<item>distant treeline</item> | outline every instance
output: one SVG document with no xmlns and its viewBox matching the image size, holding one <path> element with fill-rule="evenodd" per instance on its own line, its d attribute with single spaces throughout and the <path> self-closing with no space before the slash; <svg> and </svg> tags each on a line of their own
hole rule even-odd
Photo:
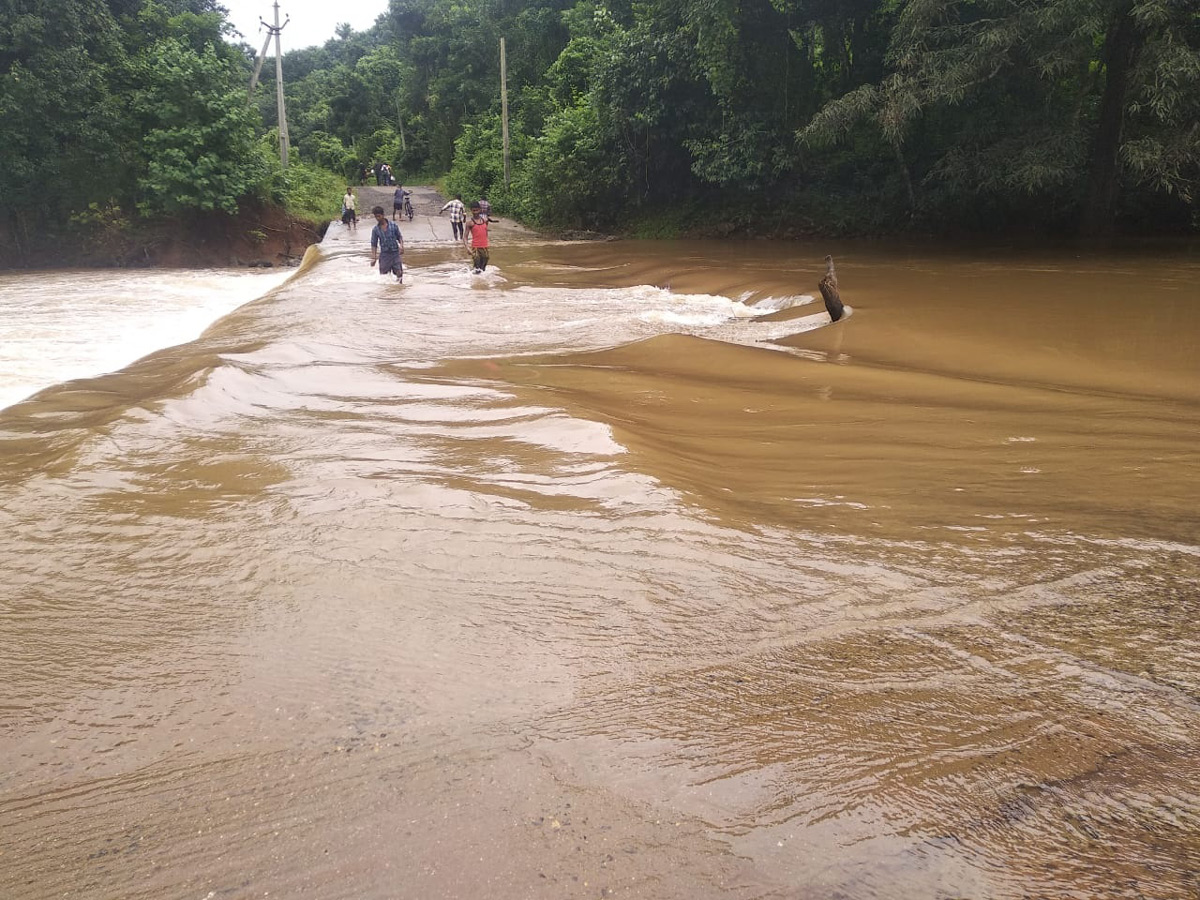
<svg viewBox="0 0 1200 900">
<path fill-rule="evenodd" d="M 453 0 L 391 0 L 387 12 L 365 33 L 343 27 L 322 47 L 284 53 L 284 74 L 293 158 L 353 178 L 361 165 L 386 159 L 406 182 L 444 177 L 447 191 L 490 198 L 497 210 L 545 227 L 668 233 L 719 220 L 741 231 L 779 234 L 970 230 L 1100 234 L 1111 231 L 1194 233 L 1200 228 L 1200 3 L 1193 0 Z M 19 237 L 46 214 L 83 223 L 108 217 L 183 215 L 279 197 L 300 176 L 280 172 L 276 151 L 273 66 L 267 65 L 254 106 L 246 107 L 246 88 L 257 48 L 238 40 L 210 0 L 0 0 L 0 227 Z M 506 40 L 511 164 L 506 188 L 502 147 L 499 42 Z"/>
<path fill-rule="evenodd" d="M 307 156 L 350 173 L 355 164 L 383 156 L 403 173 L 450 173 L 446 187 L 470 197 L 484 191 L 498 208 L 545 226 L 608 230 L 636 223 L 668 229 L 716 219 L 759 231 L 1031 230 L 1096 234 L 1114 229 L 1188 233 L 1200 229 L 1200 2 L 1194 0 L 430 0 L 391 0 L 387 13 L 365 34 L 343 30 L 323 47 L 284 55 L 292 141 Z M 511 153 L 509 188 L 504 187 L 501 129 L 499 38 L 506 41 Z M 263 116 L 273 117 L 269 93 L 263 93 Z"/>
</svg>

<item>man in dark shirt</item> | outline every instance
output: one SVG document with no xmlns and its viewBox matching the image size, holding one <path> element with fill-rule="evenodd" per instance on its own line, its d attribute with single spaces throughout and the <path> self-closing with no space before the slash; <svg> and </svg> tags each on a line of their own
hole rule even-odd
<svg viewBox="0 0 1200 900">
<path fill-rule="evenodd" d="M 380 274 L 394 273 L 399 284 L 403 279 L 402 255 L 403 251 L 403 239 L 397 224 L 388 220 L 382 206 L 375 206 L 372 211 L 377 223 L 371 231 L 371 256 L 370 265 L 374 266 L 377 260 Z"/>
</svg>

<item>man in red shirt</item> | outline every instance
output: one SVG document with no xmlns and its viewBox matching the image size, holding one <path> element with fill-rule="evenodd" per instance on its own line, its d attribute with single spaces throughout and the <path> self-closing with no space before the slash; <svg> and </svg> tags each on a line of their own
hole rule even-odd
<svg viewBox="0 0 1200 900">
<path fill-rule="evenodd" d="M 477 274 L 485 271 L 489 261 L 488 219 L 482 212 L 480 202 L 474 201 L 470 204 L 471 218 L 465 223 L 464 236 L 464 243 L 471 252 L 473 271 Z"/>
</svg>

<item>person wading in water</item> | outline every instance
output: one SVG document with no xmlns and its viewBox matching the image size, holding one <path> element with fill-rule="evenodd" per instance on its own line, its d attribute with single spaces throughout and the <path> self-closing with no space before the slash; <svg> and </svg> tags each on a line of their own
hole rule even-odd
<svg viewBox="0 0 1200 900">
<path fill-rule="evenodd" d="M 371 256 L 370 265 L 374 266 L 378 259 L 380 275 L 394 273 L 399 284 L 403 279 L 402 255 L 403 251 L 403 239 L 397 224 L 388 220 L 382 206 L 375 206 L 372 211 L 377 223 L 371 231 Z"/>
<path fill-rule="evenodd" d="M 472 265 L 474 273 L 481 273 L 486 270 L 489 258 L 488 226 L 489 220 L 482 212 L 479 201 L 475 201 L 470 204 L 471 217 L 465 224 L 464 242 L 470 251 L 472 258 Z"/>
</svg>

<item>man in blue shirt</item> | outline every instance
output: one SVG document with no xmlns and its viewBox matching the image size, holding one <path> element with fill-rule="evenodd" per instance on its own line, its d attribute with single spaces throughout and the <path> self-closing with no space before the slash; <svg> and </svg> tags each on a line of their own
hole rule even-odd
<svg viewBox="0 0 1200 900">
<path fill-rule="evenodd" d="M 372 211 L 377 223 L 371 231 L 371 256 L 370 265 L 374 266 L 378 259 L 380 274 L 394 273 L 398 283 L 402 282 L 403 276 L 402 256 L 403 252 L 403 239 L 397 224 L 388 220 L 382 206 L 375 206 Z"/>
</svg>

